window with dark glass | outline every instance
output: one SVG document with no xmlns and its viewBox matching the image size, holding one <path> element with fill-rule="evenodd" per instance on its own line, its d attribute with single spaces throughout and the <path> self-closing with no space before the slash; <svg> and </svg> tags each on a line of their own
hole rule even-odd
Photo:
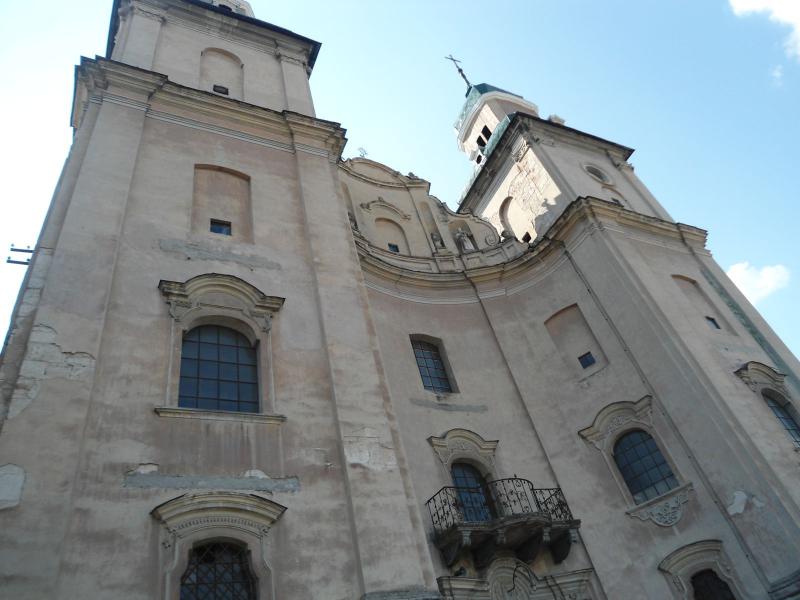
<svg viewBox="0 0 800 600">
<path fill-rule="evenodd" d="M 768 393 L 764 393 L 763 396 L 768 405 L 777 419 L 784 428 L 796 447 L 800 448 L 800 426 L 784 405 L 775 397 Z"/>
<path fill-rule="evenodd" d="M 457 499 L 466 522 L 479 522 L 491 520 L 492 516 L 485 480 L 476 468 L 466 463 L 453 463 L 451 470 L 452 477 Z"/>
<path fill-rule="evenodd" d="M 491 137 L 492 133 L 490 129 L 486 126 L 483 126 L 481 133 L 486 140 L 487 140 Z"/>
<path fill-rule="evenodd" d="M 190 551 L 188 565 L 181 579 L 180 592 L 180 600 L 256 600 L 257 593 L 256 579 L 251 570 L 248 553 L 246 547 L 238 544 L 218 542 L 214 542 L 195 547 Z"/>
<path fill-rule="evenodd" d="M 476 138 L 476 143 L 479 147 L 483 148 L 486 146 L 486 142 L 482 136 L 478 136 L 477 140 Z"/>
<path fill-rule="evenodd" d="M 447 373 L 438 347 L 434 344 L 420 340 L 412 339 L 412 346 L 424 388 L 436 392 L 453 392 L 452 387 Z"/>
<path fill-rule="evenodd" d="M 721 328 L 719 324 L 715 318 L 708 316 L 705 317 L 707 323 L 710 328 L 719 330 Z"/>
<path fill-rule="evenodd" d="M 230 222 L 213 219 L 210 222 L 210 232 L 226 235 L 232 235 L 232 228 Z"/>
<path fill-rule="evenodd" d="M 179 407 L 246 412 L 259 412 L 258 396 L 257 352 L 244 335 L 232 329 L 214 325 L 204 325 L 191 330 L 185 335 L 182 347 L 179 400 Z"/>
<path fill-rule="evenodd" d="M 399 253 L 399 245 L 394 243 L 388 243 L 388 247 L 389 251 L 396 253 Z"/>
<path fill-rule="evenodd" d="M 716 572 L 710 569 L 706 569 L 699 572 L 691 577 L 691 582 L 694 600 L 736 600 L 736 599 L 728 584 L 719 577 Z"/>
<path fill-rule="evenodd" d="M 229 91 L 228 87 L 216 84 L 212 86 L 212 88 L 214 92 L 226 95 L 229 95 Z"/>
<path fill-rule="evenodd" d="M 579 362 L 581 366 L 585 369 L 595 364 L 597 362 L 591 352 L 588 352 L 578 357 Z"/>
<path fill-rule="evenodd" d="M 634 500 L 638 504 L 658 496 L 678 486 L 678 482 L 666 460 L 653 439 L 647 432 L 636 430 L 622 436 L 615 444 L 613 453 L 616 464 Z"/>
</svg>

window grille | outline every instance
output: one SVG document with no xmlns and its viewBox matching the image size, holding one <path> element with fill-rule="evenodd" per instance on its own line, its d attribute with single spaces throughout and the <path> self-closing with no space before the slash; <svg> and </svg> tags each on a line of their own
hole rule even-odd
<svg viewBox="0 0 800 600">
<path fill-rule="evenodd" d="M 422 380 L 424 388 L 436 392 L 441 392 L 448 393 L 452 392 L 452 387 L 437 345 L 419 340 L 412 340 L 412 344 L 417 364 Z"/>
<path fill-rule="evenodd" d="M 624 435 L 616 442 L 613 453 L 616 464 L 634 500 L 638 504 L 659 496 L 678 486 L 678 482 L 666 460 L 651 436 L 644 431 L 636 430 Z"/>
<path fill-rule="evenodd" d="M 259 412 L 258 396 L 257 352 L 244 335 L 231 329 L 214 325 L 205 325 L 193 329 L 185 335 L 182 348 L 179 399 L 179 407 L 246 412 Z"/>
<path fill-rule="evenodd" d="M 181 579 L 180 600 L 257 600 L 256 580 L 250 569 L 248 554 L 245 547 L 229 543 L 214 542 L 197 547 L 190 551 L 187 568 Z"/>
</svg>

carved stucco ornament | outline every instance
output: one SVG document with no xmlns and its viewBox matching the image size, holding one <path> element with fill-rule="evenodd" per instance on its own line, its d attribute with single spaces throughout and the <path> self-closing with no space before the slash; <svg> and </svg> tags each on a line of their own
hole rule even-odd
<svg viewBox="0 0 800 600">
<path fill-rule="evenodd" d="M 753 392 L 760 393 L 767 388 L 775 390 L 788 398 L 789 394 L 785 384 L 786 375 L 779 372 L 771 366 L 755 361 L 749 361 L 734 372 Z"/>
<path fill-rule="evenodd" d="M 392 204 L 388 202 L 379 196 L 376 200 L 371 201 L 367 203 L 361 203 L 359 206 L 366 211 L 371 211 L 376 208 L 381 208 L 395 214 L 404 220 L 410 220 L 411 216 Z"/>
<path fill-rule="evenodd" d="M 491 469 L 495 468 L 495 453 L 499 441 L 486 441 L 477 433 L 464 429 L 451 429 L 441 437 L 433 437 L 427 438 L 442 463 L 448 468 L 459 459 L 469 459 L 485 465 Z"/>
<path fill-rule="evenodd" d="M 732 588 L 736 598 L 743 598 L 750 597 L 743 594 L 741 586 L 731 566 L 731 562 L 724 550 L 722 542 L 718 540 L 710 539 L 695 542 L 679 548 L 671 553 L 659 563 L 658 568 L 665 576 L 679 597 L 686 600 L 693 598 L 691 576 L 705 569 L 711 569 Z"/>
<path fill-rule="evenodd" d="M 180 322 L 205 314 L 222 316 L 229 315 L 254 323 L 264 332 L 270 331 L 272 315 L 281 308 L 284 302 L 283 298 L 268 296 L 250 284 L 234 276 L 221 274 L 205 274 L 190 279 L 183 283 L 163 280 L 159 284 L 159 289 L 170 307 L 170 314 L 175 321 Z"/>
<path fill-rule="evenodd" d="M 691 483 L 687 483 L 666 493 L 627 511 L 629 515 L 644 521 L 650 520 L 660 526 L 665 527 L 669 527 L 675 525 L 682 518 L 684 510 L 684 505 L 689 501 L 689 492 L 693 489 Z"/>
<path fill-rule="evenodd" d="M 650 430 L 652 426 L 652 396 L 646 396 L 636 402 L 615 402 L 602 409 L 595 418 L 592 425 L 580 431 L 579 435 L 593 445 L 597 449 L 602 451 L 607 449 L 609 442 L 613 438 L 615 433 L 621 429 L 637 423 L 643 425 Z"/>
</svg>

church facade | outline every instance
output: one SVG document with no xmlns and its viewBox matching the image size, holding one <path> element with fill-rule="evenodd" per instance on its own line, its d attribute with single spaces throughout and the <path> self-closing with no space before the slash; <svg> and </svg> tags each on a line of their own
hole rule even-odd
<svg viewBox="0 0 800 600">
<path fill-rule="evenodd" d="M 476 169 L 455 212 L 429 193 L 429 182 L 365 158 L 341 159 L 346 137 L 340 124 L 316 118 L 308 81 L 321 44 L 256 18 L 244 0 L 114 0 L 107 56 L 81 60 L 76 72 L 72 120 L 74 139 L 15 308 L 0 367 L 0 598 L 309 600 L 800 599 L 800 364 L 706 250 L 706 231 L 674 221 L 633 172 L 630 148 L 569 127 L 557 117 L 542 118 L 533 102 L 489 84 L 471 85 L 456 125 L 458 144 Z"/>
</svg>

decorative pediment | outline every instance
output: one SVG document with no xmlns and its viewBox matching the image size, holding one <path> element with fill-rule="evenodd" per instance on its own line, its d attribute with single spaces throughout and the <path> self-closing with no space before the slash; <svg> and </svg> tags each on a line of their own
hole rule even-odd
<svg viewBox="0 0 800 600">
<path fill-rule="evenodd" d="M 724 551 L 722 541 L 711 539 L 694 542 L 674 551 L 659 563 L 658 568 L 667 578 L 673 588 L 677 593 L 679 598 L 689 600 L 693 597 L 691 581 L 692 575 L 706 569 L 711 569 L 733 589 L 736 598 L 750 597 L 744 595 L 729 559 Z"/>
<path fill-rule="evenodd" d="M 629 429 L 631 425 L 638 423 L 649 429 L 652 425 L 652 417 L 651 396 L 646 396 L 636 402 L 629 402 L 625 401 L 612 403 L 601 410 L 596 416 L 592 425 L 580 431 L 579 435 L 592 444 L 599 450 L 604 450 L 615 432 L 625 427 Z"/>
<path fill-rule="evenodd" d="M 151 513 L 161 524 L 164 529 L 163 546 L 170 547 L 178 539 L 186 537 L 200 530 L 221 527 L 246 531 L 258 537 L 265 535 L 287 508 L 277 503 L 252 493 L 211 491 L 184 494 L 156 507 Z"/>
<path fill-rule="evenodd" d="M 230 314 L 255 322 L 262 331 L 269 331 L 271 316 L 283 306 L 284 298 L 268 296 L 247 282 L 235 276 L 213 273 L 198 276 L 190 279 L 183 283 L 163 280 L 159 284 L 159 289 L 170 307 L 170 314 L 177 321 L 205 314 L 225 315 Z"/>
<path fill-rule="evenodd" d="M 383 209 L 392 213 L 404 220 L 410 220 L 411 216 L 385 200 L 380 196 L 375 200 L 365 203 L 361 203 L 360 206 L 363 210 L 372 212 L 375 209 Z"/>
<path fill-rule="evenodd" d="M 448 469 L 452 463 L 460 459 L 471 459 L 485 465 L 490 468 L 495 468 L 495 452 L 499 441 L 486 441 L 477 433 L 464 429 L 451 429 L 441 437 L 433 437 L 427 438 L 439 458 Z"/>
<path fill-rule="evenodd" d="M 785 375 L 779 372 L 769 365 L 755 361 L 749 361 L 736 371 L 735 374 L 756 393 L 760 393 L 763 389 L 768 388 L 772 389 L 788 397 L 788 392 L 785 386 Z"/>
</svg>

